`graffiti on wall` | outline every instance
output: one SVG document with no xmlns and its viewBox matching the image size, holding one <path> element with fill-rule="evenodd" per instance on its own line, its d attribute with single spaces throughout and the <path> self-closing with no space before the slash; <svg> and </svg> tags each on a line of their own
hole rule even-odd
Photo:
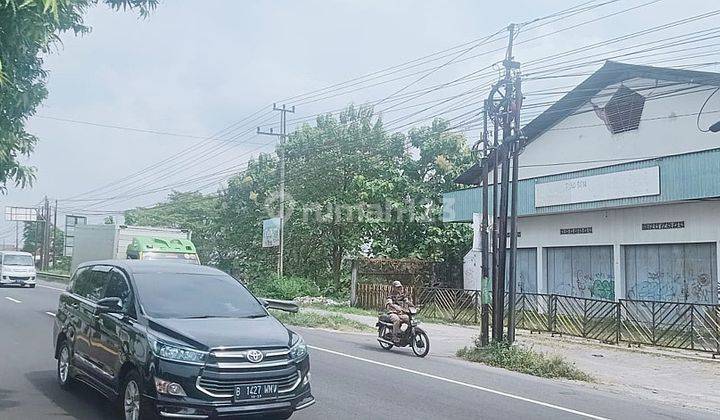
<svg viewBox="0 0 720 420">
<path fill-rule="evenodd" d="M 700 273 L 696 274 L 693 270 L 689 270 L 686 277 L 683 273 L 671 272 L 652 271 L 648 272 L 645 280 L 638 282 L 628 289 L 628 298 L 638 300 L 647 300 L 681 302 L 706 303 L 712 303 L 712 293 L 713 287 L 711 274 L 707 273 Z"/>
<path fill-rule="evenodd" d="M 582 296 L 588 296 L 594 299 L 614 300 L 615 296 L 614 291 L 614 276 L 609 273 L 587 273 L 582 270 L 577 270 L 575 280 L 578 289 Z"/>
</svg>

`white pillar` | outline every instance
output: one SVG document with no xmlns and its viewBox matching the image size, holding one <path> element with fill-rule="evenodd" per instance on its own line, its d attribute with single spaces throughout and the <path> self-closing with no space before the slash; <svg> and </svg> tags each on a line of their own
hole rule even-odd
<svg viewBox="0 0 720 420">
<path fill-rule="evenodd" d="M 536 247 L 536 270 L 537 292 L 542 294 L 547 293 L 547 283 L 545 279 L 545 268 L 543 251 L 543 247 Z"/>
<path fill-rule="evenodd" d="M 473 228 L 473 245 L 472 250 L 481 250 L 481 235 L 482 215 L 479 213 L 473 213 L 472 230 Z"/>
<path fill-rule="evenodd" d="M 614 287 L 615 300 L 626 298 L 626 294 L 624 265 L 624 256 L 622 252 L 623 248 L 618 242 L 613 245 L 613 265 Z"/>
</svg>

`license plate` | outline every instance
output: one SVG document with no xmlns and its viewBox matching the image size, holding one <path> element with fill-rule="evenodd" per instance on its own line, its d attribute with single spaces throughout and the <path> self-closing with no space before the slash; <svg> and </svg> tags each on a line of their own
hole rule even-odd
<svg viewBox="0 0 720 420">
<path fill-rule="evenodd" d="M 278 397 L 278 384 L 255 384 L 253 385 L 243 385 L 235 387 L 234 400 L 238 401 L 259 400 L 274 399 Z"/>
</svg>

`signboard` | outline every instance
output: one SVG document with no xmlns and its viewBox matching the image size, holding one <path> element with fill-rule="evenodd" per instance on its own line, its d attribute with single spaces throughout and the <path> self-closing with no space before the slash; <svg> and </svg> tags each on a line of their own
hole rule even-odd
<svg viewBox="0 0 720 420">
<path fill-rule="evenodd" d="M 273 218 L 269 219 L 263 220 L 263 232 L 262 247 L 272 247 L 279 246 L 280 242 L 280 227 L 281 223 L 280 218 Z"/>
<path fill-rule="evenodd" d="M 642 230 L 655 230 L 676 229 L 681 229 L 685 228 L 685 221 L 676 221 L 674 222 L 668 222 L 646 223 L 642 223 Z"/>
<path fill-rule="evenodd" d="M 578 227 L 576 228 L 561 228 L 560 230 L 560 234 L 563 235 L 587 234 L 592 234 L 593 232 L 592 227 Z"/>
<path fill-rule="evenodd" d="M 66 215 L 65 218 L 65 227 L 64 256 L 70 257 L 73 255 L 74 241 L 74 230 L 75 226 L 80 225 L 87 225 L 87 217 L 82 216 Z"/>
<path fill-rule="evenodd" d="M 5 207 L 5 221 L 18 221 L 28 222 L 37 221 L 37 209 L 33 208 L 19 207 Z"/>
<path fill-rule="evenodd" d="M 535 207 L 542 207 L 610 200 L 634 197 L 660 195 L 660 173 L 658 165 L 654 167 L 604 174 L 545 183 L 535 184 Z"/>
</svg>

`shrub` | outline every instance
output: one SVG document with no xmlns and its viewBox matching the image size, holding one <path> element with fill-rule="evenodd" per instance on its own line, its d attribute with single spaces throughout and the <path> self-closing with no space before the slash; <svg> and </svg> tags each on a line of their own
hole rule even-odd
<svg viewBox="0 0 720 420">
<path fill-rule="evenodd" d="M 286 277 L 270 276 L 265 278 L 251 281 L 248 286 L 255 294 L 261 297 L 277 299 L 290 300 L 303 296 L 319 296 L 320 292 L 319 288 L 312 280 L 301 277 Z"/>
<path fill-rule="evenodd" d="M 353 320 L 348 319 L 340 315 L 330 314 L 320 314 L 311 312 L 289 313 L 278 311 L 272 311 L 273 315 L 279 320 L 285 324 L 294 326 L 314 328 L 321 328 L 341 331 L 360 332 L 376 332 L 375 328 L 369 326 Z"/>
<path fill-rule="evenodd" d="M 491 366 L 500 367 L 510 370 L 546 378 L 563 378 L 590 382 L 595 381 L 590 375 L 580 370 L 572 363 L 559 356 L 550 356 L 519 345 L 510 345 L 504 342 L 498 343 L 492 343 L 483 347 L 477 341 L 473 347 L 465 347 L 457 351 L 457 356 L 470 361 L 483 363 Z"/>
</svg>

